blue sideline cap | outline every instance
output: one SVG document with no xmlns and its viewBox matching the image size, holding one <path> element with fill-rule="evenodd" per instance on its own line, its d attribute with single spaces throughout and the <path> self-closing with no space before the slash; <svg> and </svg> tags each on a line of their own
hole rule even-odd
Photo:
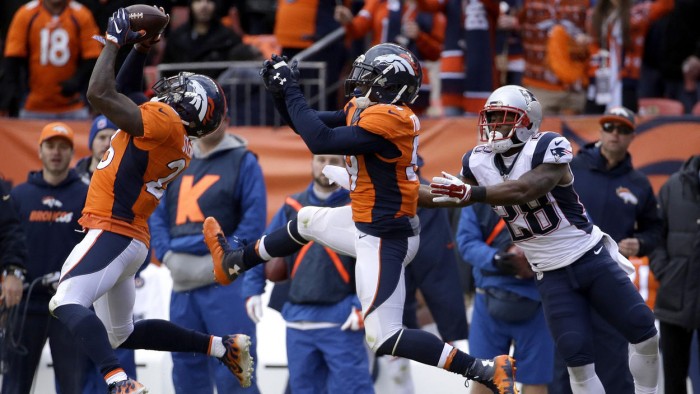
<svg viewBox="0 0 700 394">
<path fill-rule="evenodd" d="M 93 142 L 97 134 L 101 131 L 107 129 L 111 129 L 115 131 L 119 128 L 113 123 L 104 115 L 98 115 L 94 120 L 91 126 L 88 143 L 88 147 L 91 151 Z"/>
</svg>

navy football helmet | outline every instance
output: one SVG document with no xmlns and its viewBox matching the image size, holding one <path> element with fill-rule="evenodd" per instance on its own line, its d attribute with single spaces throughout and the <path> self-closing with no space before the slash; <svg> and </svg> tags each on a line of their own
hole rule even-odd
<svg viewBox="0 0 700 394">
<path fill-rule="evenodd" d="M 153 85 L 153 90 L 156 95 L 155 100 L 166 103 L 175 109 L 180 116 L 189 138 L 200 138 L 217 130 L 225 119 L 227 112 L 227 105 L 226 98 L 220 85 L 212 79 L 206 76 L 189 72 L 180 72 L 178 75 L 161 79 Z"/>
<path fill-rule="evenodd" d="M 413 103 L 418 95 L 422 80 L 422 68 L 416 57 L 408 50 L 398 45 L 390 43 L 383 43 L 372 47 L 354 61 L 350 75 L 345 82 L 345 90 L 346 96 L 367 97 L 371 102 L 389 104 L 400 102 L 408 104 Z"/>
</svg>

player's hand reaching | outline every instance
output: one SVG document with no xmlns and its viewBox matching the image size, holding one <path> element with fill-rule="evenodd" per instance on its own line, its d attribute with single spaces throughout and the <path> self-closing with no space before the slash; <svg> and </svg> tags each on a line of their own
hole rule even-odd
<svg viewBox="0 0 700 394">
<path fill-rule="evenodd" d="M 353 306 L 350 314 L 346 320 L 341 327 L 341 330 L 345 331 L 347 330 L 354 331 L 358 331 L 364 329 L 364 321 L 362 311 Z"/>
<path fill-rule="evenodd" d="M 142 30 L 135 32 L 131 30 L 130 22 L 128 13 L 125 8 L 120 8 L 114 12 L 108 23 L 106 34 L 106 39 L 119 47 L 128 44 L 134 43 L 146 34 L 146 31 Z"/>
<path fill-rule="evenodd" d="M 263 313 L 262 308 L 261 295 L 253 295 L 247 299 L 245 305 L 247 314 L 253 322 L 257 324 L 261 320 Z"/>
<path fill-rule="evenodd" d="M 289 64 L 286 56 L 280 56 L 275 54 L 263 63 L 263 68 L 259 71 L 267 90 L 277 97 L 283 96 L 285 89 L 290 86 L 298 85 L 299 74 L 298 63 L 295 59 Z"/>
<path fill-rule="evenodd" d="M 471 194 L 471 185 L 464 183 L 461 179 L 443 171 L 442 173 L 443 177 L 433 177 L 432 183 L 430 185 L 430 193 L 436 197 L 433 197 L 433 202 L 451 202 L 459 204 L 459 203 L 469 201 Z"/>
</svg>

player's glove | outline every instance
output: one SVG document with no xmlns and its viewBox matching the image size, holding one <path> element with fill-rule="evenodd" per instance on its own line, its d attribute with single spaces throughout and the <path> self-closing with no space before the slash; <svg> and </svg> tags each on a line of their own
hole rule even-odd
<svg viewBox="0 0 700 394">
<path fill-rule="evenodd" d="M 128 44 L 134 43 L 147 33 L 143 30 L 136 32 L 132 31 L 130 27 L 129 15 L 125 8 L 119 8 L 109 19 L 105 38 L 119 47 Z"/>
<path fill-rule="evenodd" d="M 514 276 L 521 279 L 527 279 L 532 278 L 534 274 L 525 255 L 520 250 L 516 251 L 511 248 L 506 252 L 497 252 L 493 259 L 493 264 L 501 273 Z"/>
<path fill-rule="evenodd" d="M 263 68 L 259 71 L 267 90 L 275 96 L 279 97 L 283 95 L 285 89 L 290 86 L 298 85 L 299 74 L 298 63 L 295 59 L 289 64 L 286 56 L 272 55 L 271 59 L 266 60 L 263 64 Z"/>
<path fill-rule="evenodd" d="M 430 185 L 430 194 L 437 197 L 433 197 L 433 202 L 448 202 L 459 203 L 470 200 L 472 186 L 463 182 L 459 178 L 443 171 L 443 177 L 433 177 L 432 183 Z"/>
<path fill-rule="evenodd" d="M 247 314 L 253 322 L 257 324 L 261 320 L 263 313 L 262 308 L 261 295 L 253 295 L 247 299 L 245 305 Z"/>
<path fill-rule="evenodd" d="M 346 320 L 341 327 L 341 330 L 346 331 L 346 330 L 357 331 L 364 329 L 364 319 L 362 313 L 362 311 L 353 306 L 350 314 Z"/>
</svg>

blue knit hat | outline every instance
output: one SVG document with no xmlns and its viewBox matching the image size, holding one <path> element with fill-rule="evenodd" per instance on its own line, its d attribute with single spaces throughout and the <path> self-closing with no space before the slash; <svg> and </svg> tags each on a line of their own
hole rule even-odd
<svg viewBox="0 0 700 394">
<path fill-rule="evenodd" d="M 108 129 L 118 130 L 118 127 L 107 118 L 103 115 L 98 115 L 94 120 L 91 126 L 88 143 L 88 147 L 91 151 L 92 149 L 93 142 L 98 132 L 103 130 Z"/>
</svg>

